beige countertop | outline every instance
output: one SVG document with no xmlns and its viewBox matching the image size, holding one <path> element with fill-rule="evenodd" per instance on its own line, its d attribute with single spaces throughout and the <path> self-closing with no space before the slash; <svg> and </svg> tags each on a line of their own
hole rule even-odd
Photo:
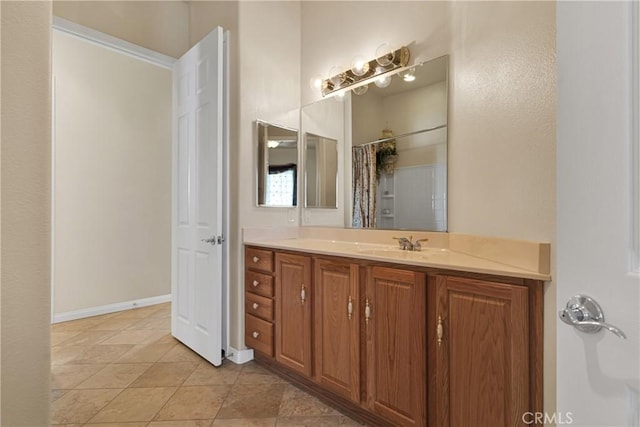
<svg viewBox="0 0 640 427">
<path fill-rule="evenodd" d="M 547 245 L 530 242 L 504 241 L 510 256 L 500 260 L 500 242 L 492 242 L 492 238 L 480 245 L 478 236 L 470 236 L 466 240 L 457 235 L 456 239 L 464 241 L 455 243 L 464 250 L 456 250 L 449 247 L 449 239 L 442 239 L 440 235 L 432 240 L 441 247 L 428 246 L 417 252 L 400 250 L 397 245 L 367 242 L 327 239 L 307 235 L 315 233 L 305 232 L 306 236 L 286 236 L 289 238 L 276 238 L 274 234 L 245 233 L 244 245 L 304 252 L 313 254 L 345 257 L 417 266 L 521 278 L 547 281 L 551 278 L 548 272 L 543 271 L 545 263 L 538 259 L 517 259 L 514 263 L 512 254 L 514 247 L 524 246 L 521 257 L 532 257 L 535 253 L 535 248 L 530 245 Z M 548 247 L 538 248 L 538 257 L 548 252 Z M 474 250 L 484 256 L 465 252 Z M 523 268 L 523 266 L 540 266 L 543 268 Z M 472 249 L 478 246 L 482 249 Z M 492 247 L 489 252 L 486 247 Z M 331 235 L 325 231 L 324 235 Z"/>
</svg>

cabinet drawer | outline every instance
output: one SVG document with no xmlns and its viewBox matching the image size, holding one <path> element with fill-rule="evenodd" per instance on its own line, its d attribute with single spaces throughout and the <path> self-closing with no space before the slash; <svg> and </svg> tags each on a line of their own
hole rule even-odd
<svg viewBox="0 0 640 427">
<path fill-rule="evenodd" d="M 259 270 L 267 272 L 273 272 L 273 252 L 269 250 L 265 250 L 253 248 L 247 248 L 245 254 L 245 267 L 250 269 Z"/>
<path fill-rule="evenodd" d="M 273 358 L 273 324 L 246 313 L 245 318 L 245 342 L 246 346 L 269 356 Z"/>
<path fill-rule="evenodd" d="M 245 273 L 245 289 L 250 292 L 267 297 L 271 298 L 274 294 L 273 278 L 272 276 L 247 270 Z"/>
<path fill-rule="evenodd" d="M 245 313 L 253 315 L 268 321 L 273 321 L 273 307 L 272 300 L 264 297 L 247 292 L 245 295 Z"/>
</svg>

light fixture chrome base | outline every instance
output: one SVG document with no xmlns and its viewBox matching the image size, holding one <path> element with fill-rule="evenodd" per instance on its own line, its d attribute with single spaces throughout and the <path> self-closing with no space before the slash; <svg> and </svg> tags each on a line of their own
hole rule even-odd
<svg viewBox="0 0 640 427">
<path fill-rule="evenodd" d="M 346 70 L 327 79 L 323 80 L 321 91 L 322 95 L 325 96 L 357 84 L 363 84 L 371 81 L 391 71 L 405 66 L 409 63 L 410 55 L 409 48 L 404 46 L 381 57 L 369 61 L 367 66 L 363 67 L 368 70 L 363 75 L 355 75 L 351 69 Z M 383 59 L 389 60 L 385 62 Z M 387 65 L 379 65 L 382 63 Z"/>
</svg>

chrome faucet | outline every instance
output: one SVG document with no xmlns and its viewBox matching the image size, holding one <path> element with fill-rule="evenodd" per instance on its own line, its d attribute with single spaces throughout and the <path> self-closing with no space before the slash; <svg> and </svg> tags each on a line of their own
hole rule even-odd
<svg viewBox="0 0 640 427">
<path fill-rule="evenodd" d="M 430 239 L 427 238 L 423 239 L 419 239 L 414 242 L 412 240 L 412 235 L 408 238 L 404 237 L 393 237 L 393 239 L 398 240 L 399 248 L 400 250 L 417 251 L 421 251 L 422 247 L 421 242 L 426 242 Z"/>
</svg>

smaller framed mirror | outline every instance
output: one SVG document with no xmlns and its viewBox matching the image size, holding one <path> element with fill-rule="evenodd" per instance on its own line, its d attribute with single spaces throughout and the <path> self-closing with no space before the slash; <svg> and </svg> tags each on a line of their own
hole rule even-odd
<svg viewBox="0 0 640 427">
<path fill-rule="evenodd" d="M 257 178 L 256 183 L 257 205 L 261 207 L 288 207 L 297 206 L 298 158 L 298 130 L 288 128 L 257 120 L 256 124 L 257 144 Z"/>
<path fill-rule="evenodd" d="M 337 182 L 338 144 L 337 140 L 306 132 L 304 135 L 305 139 L 305 207 L 316 208 L 337 208 Z"/>
</svg>

